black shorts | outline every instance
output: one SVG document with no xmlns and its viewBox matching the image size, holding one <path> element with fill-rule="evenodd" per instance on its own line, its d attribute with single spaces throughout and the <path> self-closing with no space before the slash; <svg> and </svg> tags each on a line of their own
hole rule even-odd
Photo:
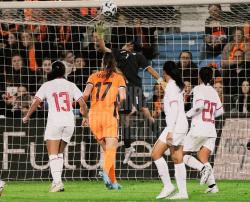
<svg viewBox="0 0 250 202">
<path fill-rule="evenodd" d="M 126 88 L 126 101 L 124 103 L 121 111 L 123 111 L 125 113 L 130 113 L 132 110 L 133 105 L 139 112 L 143 107 L 147 107 L 145 102 L 145 98 L 143 92 L 142 87 L 137 86 L 133 86 L 128 84 Z"/>
</svg>

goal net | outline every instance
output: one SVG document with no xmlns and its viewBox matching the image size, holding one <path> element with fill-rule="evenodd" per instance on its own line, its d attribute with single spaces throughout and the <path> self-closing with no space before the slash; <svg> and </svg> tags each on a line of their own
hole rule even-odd
<svg viewBox="0 0 250 202">
<path fill-rule="evenodd" d="M 26 114 L 36 91 L 46 80 L 52 62 L 59 59 L 64 61 L 67 65 L 67 79 L 75 83 L 83 92 L 89 75 L 99 69 L 101 65 L 102 54 L 98 48 L 94 26 L 100 20 L 104 21 L 107 29 L 105 33 L 105 42 L 108 47 L 119 49 L 125 43 L 132 38 L 134 43 L 135 51 L 141 52 L 146 58 L 149 64 L 161 75 L 165 61 L 175 61 L 182 71 L 183 80 L 185 84 L 185 110 L 190 109 L 192 101 L 192 88 L 198 84 L 198 70 L 204 66 L 211 66 L 214 70 L 214 80 L 213 84 L 223 102 L 226 113 L 216 121 L 218 133 L 215 150 L 211 157 L 216 177 L 220 179 L 250 179 L 250 131 L 249 127 L 250 97 L 250 6 L 250 0 L 202 0 L 198 1 L 168 0 L 156 0 L 152 1 L 140 0 L 114 0 L 118 7 L 116 15 L 112 17 L 105 17 L 99 12 L 102 1 L 96 0 L 82 1 L 48 1 L 0 2 L 0 87 L 1 91 L 0 114 L 0 167 L 0 177 L 9 180 L 46 180 L 50 179 L 47 151 L 43 139 L 48 107 L 45 101 L 28 124 L 22 124 L 22 117 Z M 131 121 L 132 144 L 136 151 L 132 156 L 128 164 L 123 164 L 124 156 L 124 115 L 121 113 L 119 146 L 117 156 L 116 166 L 118 178 L 127 179 L 158 179 L 158 173 L 150 157 L 150 153 L 160 132 L 165 126 L 165 119 L 162 106 L 163 91 L 147 71 L 140 70 L 138 75 L 142 78 L 144 94 L 150 111 L 157 123 L 157 127 L 152 128 L 147 120 L 140 112 L 136 112 Z M 81 127 L 81 118 L 78 105 L 74 105 L 74 113 L 77 118 L 75 131 L 70 144 L 65 148 L 63 179 L 97 179 L 97 174 L 102 165 L 103 155 L 89 129 Z M 198 172 L 188 168 L 188 179 L 199 178 Z M 170 156 L 167 152 L 165 157 L 170 166 L 170 174 L 174 177 L 174 171 Z"/>
</svg>

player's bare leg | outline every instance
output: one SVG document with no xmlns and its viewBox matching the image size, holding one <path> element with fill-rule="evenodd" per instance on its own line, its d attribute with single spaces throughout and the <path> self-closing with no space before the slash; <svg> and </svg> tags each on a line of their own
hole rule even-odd
<svg viewBox="0 0 250 202">
<path fill-rule="evenodd" d="M 112 181 L 109 176 L 111 169 L 114 169 L 115 160 L 116 156 L 116 151 L 118 143 L 118 139 L 116 138 L 105 138 L 105 145 L 103 145 L 105 148 L 104 158 L 103 171 L 99 172 L 99 174 L 102 178 L 107 188 L 112 189 L 113 189 L 113 184 L 118 182 L 112 182 Z M 115 173 L 114 174 L 113 172 L 111 177 L 114 177 Z M 112 171 L 115 172 L 115 170 Z"/>
<path fill-rule="evenodd" d="M 151 129 L 154 134 L 154 135 L 158 137 L 160 133 L 159 127 L 156 122 L 152 115 L 151 114 L 148 108 L 147 107 L 143 107 L 142 106 L 141 111 L 146 119 L 149 120 L 149 125 Z"/>
<path fill-rule="evenodd" d="M 153 159 L 158 171 L 159 175 L 164 186 L 162 190 L 158 196 L 157 195 L 156 199 L 160 199 L 168 197 L 169 195 L 173 193 L 175 189 L 171 181 L 169 173 L 168 166 L 163 156 L 165 152 L 165 151 L 169 149 L 169 146 L 160 140 L 157 140 L 157 141 L 154 146 L 151 155 L 152 159 Z"/>
<path fill-rule="evenodd" d="M 208 185 L 208 189 L 204 192 L 207 193 L 215 193 L 219 192 L 218 188 L 216 184 L 214 175 L 212 166 L 211 165 L 208 160 L 211 153 L 211 151 L 207 148 L 203 146 L 198 153 L 198 157 L 199 159 L 204 165 L 205 166 L 204 173 L 203 182 L 201 176 L 201 184 L 207 183 Z"/>
<path fill-rule="evenodd" d="M 50 190 L 50 192 L 57 192 L 64 191 L 64 186 L 61 178 L 63 166 L 63 152 L 65 147 L 67 143 L 61 140 L 47 140 L 47 147 L 49 158 L 49 163 L 53 180 Z"/>
<path fill-rule="evenodd" d="M 137 111 L 134 105 L 131 112 L 125 116 L 125 122 L 124 137 L 125 151 L 125 155 L 124 159 L 123 164 L 127 164 L 130 159 L 132 154 L 135 152 L 135 148 L 131 146 L 131 142 L 130 125 L 130 117 Z"/>
<path fill-rule="evenodd" d="M 173 159 L 175 170 L 175 175 L 176 181 L 178 188 L 179 192 L 177 193 L 168 199 L 176 200 L 174 199 L 188 199 L 187 189 L 186 184 L 186 168 L 184 163 L 183 162 L 183 146 L 171 146 L 170 150 L 172 161 Z"/>
<path fill-rule="evenodd" d="M 154 124 L 155 120 L 152 116 L 148 108 L 144 107 L 143 108 L 142 106 L 141 111 L 147 120 L 149 120 L 150 124 Z"/>
</svg>

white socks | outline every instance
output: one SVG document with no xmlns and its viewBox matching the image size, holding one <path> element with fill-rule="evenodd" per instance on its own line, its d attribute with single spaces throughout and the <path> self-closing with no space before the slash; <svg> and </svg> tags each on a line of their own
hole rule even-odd
<svg viewBox="0 0 250 202">
<path fill-rule="evenodd" d="M 207 182 L 208 186 L 215 184 L 216 184 L 213 171 L 211 164 L 208 162 L 204 164 L 203 164 L 198 160 L 192 156 L 190 155 L 184 155 L 183 159 L 184 163 L 190 167 L 198 170 L 201 171 L 204 166 L 207 166 L 211 168 L 212 170 L 212 172 L 208 178 Z"/>
<path fill-rule="evenodd" d="M 62 181 L 61 177 L 62 173 L 63 165 L 63 154 L 61 153 L 57 155 L 54 154 L 50 155 L 49 156 L 49 162 L 51 173 L 52 174 L 53 182 L 57 184 L 58 183 Z"/>
<path fill-rule="evenodd" d="M 165 187 L 169 187 L 173 186 L 171 182 L 171 179 L 170 178 L 168 166 L 164 158 L 162 156 L 161 158 L 155 161 L 154 162 L 158 170 L 158 172 L 162 182 L 163 182 L 164 186 Z"/>
<path fill-rule="evenodd" d="M 214 184 L 216 184 L 214 174 L 213 169 L 210 163 L 208 162 L 203 165 L 210 167 L 212 171 L 212 172 L 208 178 L 207 182 L 208 186 L 210 186 Z"/>
<path fill-rule="evenodd" d="M 185 194 L 187 194 L 186 181 L 186 168 L 184 163 L 179 163 L 181 164 L 176 164 L 174 165 L 175 169 L 175 176 L 177 185 L 180 193 Z"/>
<path fill-rule="evenodd" d="M 190 167 L 198 170 L 201 171 L 204 166 L 204 164 L 203 164 L 198 160 L 192 156 L 190 155 L 184 155 L 183 159 L 184 163 Z"/>
</svg>

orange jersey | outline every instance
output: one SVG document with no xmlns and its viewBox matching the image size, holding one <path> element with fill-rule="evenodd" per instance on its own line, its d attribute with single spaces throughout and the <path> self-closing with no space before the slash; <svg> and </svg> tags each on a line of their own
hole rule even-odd
<svg viewBox="0 0 250 202">
<path fill-rule="evenodd" d="M 104 71 L 98 71 L 90 76 L 87 82 L 87 84 L 91 84 L 93 85 L 93 89 L 91 93 L 91 104 L 90 111 L 101 112 L 110 112 L 115 113 L 116 111 L 116 106 L 118 94 L 118 91 L 120 87 L 126 87 L 125 81 L 122 75 L 117 73 L 112 73 L 112 74 L 107 80 L 106 77 L 106 72 Z"/>
</svg>

